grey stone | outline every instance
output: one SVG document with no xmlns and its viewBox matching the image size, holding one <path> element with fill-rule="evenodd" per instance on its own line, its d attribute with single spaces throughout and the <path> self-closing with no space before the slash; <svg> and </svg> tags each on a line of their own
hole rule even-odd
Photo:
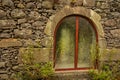
<svg viewBox="0 0 120 80">
<path fill-rule="evenodd" d="M 27 3 L 26 8 L 30 8 L 28 9 L 33 8 L 35 7 L 35 4 L 31 2 L 29 3 Z"/>
<path fill-rule="evenodd" d="M 0 68 L 5 67 L 5 64 L 7 63 L 3 62 L 0 62 Z"/>
<path fill-rule="evenodd" d="M 15 37 L 24 38 L 30 38 L 31 34 L 32 34 L 32 30 L 30 29 L 22 29 L 24 30 L 15 29 L 14 31 Z"/>
<path fill-rule="evenodd" d="M 27 23 L 24 23 L 20 25 L 22 26 L 20 27 L 25 28 L 31 28 L 32 27 L 31 24 Z"/>
<path fill-rule="evenodd" d="M 11 16 L 14 18 L 23 18 L 27 15 L 21 10 L 19 9 L 14 9 L 13 11 L 12 9 Z"/>
<path fill-rule="evenodd" d="M 0 18 L 2 18 L 6 16 L 6 12 L 2 10 L 0 10 Z"/>
<path fill-rule="evenodd" d="M 35 11 L 31 11 L 28 18 L 31 20 L 39 20 L 41 17 L 39 13 Z"/>
<path fill-rule="evenodd" d="M 16 22 L 13 20 L 0 20 L 0 28 L 6 29 L 7 28 L 15 28 Z"/>
<path fill-rule="evenodd" d="M 43 9 L 44 8 L 51 9 L 53 8 L 53 2 L 49 1 L 44 1 L 42 4 Z"/>
<path fill-rule="evenodd" d="M 0 47 L 11 47 L 22 46 L 22 43 L 16 39 L 2 39 L 0 42 Z"/>
<path fill-rule="evenodd" d="M 8 33 L 1 33 L 0 36 L 0 38 L 10 38 L 12 36 Z"/>
<path fill-rule="evenodd" d="M 14 7 L 14 4 L 12 0 L 2 0 L 2 4 L 3 6 Z"/>
<path fill-rule="evenodd" d="M 18 19 L 18 24 L 21 24 L 27 22 L 26 18 L 22 19 Z"/>
</svg>

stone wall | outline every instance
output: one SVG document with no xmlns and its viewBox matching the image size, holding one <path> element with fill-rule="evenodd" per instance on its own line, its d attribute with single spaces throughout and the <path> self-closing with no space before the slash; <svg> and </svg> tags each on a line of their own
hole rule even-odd
<svg viewBox="0 0 120 80">
<path fill-rule="evenodd" d="M 106 42 L 107 42 L 107 48 L 115 48 L 120 49 L 120 5 L 120 1 L 118 0 L 53 0 L 55 1 L 51 0 L 0 0 L 0 80 L 5 80 L 13 76 L 14 74 L 14 72 L 16 72 L 19 65 L 18 61 L 18 57 L 20 53 L 21 48 L 24 48 L 30 45 L 34 46 L 36 48 L 41 48 L 41 50 L 39 54 L 43 54 L 43 52 L 48 52 L 52 54 L 52 51 L 51 46 L 53 42 L 53 39 L 52 39 L 45 34 L 45 31 L 46 25 L 50 17 L 58 12 L 64 7 L 67 5 L 74 7 L 79 6 L 86 7 L 87 9 L 91 9 L 98 13 L 102 18 L 101 22 L 104 29 Z M 39 42 L 40 46 L 36 44 Z M 45 56 L 48 55 L 50 54 L 46 54 Z M 51 60 L 51 57 L 47 57 L 50 58 Z"/>
</svg>

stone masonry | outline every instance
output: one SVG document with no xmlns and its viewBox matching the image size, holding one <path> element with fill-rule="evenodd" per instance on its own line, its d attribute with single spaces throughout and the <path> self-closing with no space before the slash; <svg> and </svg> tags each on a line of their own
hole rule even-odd
<svg viewBox="0 0 120 80">
<path fill-rule="evenodd" d="M 108 49 L 114 48 L 118 49 L 119 52 L 120 50 L 120 0 L 0 0 L 0 80 L 7 80 L 13 77 L 15 72 L 18 71 L 18 67 L 20 66 L 19 61 L 19 57 L 21 53 L 22 56 L 21 49 L 27 48 L 25 47 L 30 46 L 34 46 L 36 53 L 40 56 L 36 56 L 41 59 L 35 59 L 39 62 L 41 61 L 50 61 L 53 55 L 53 48 L 51 47 L 54 41 L 51 37 L 46 34 L 46 31 L 50 31 L 46 30 L 46 26 L 51 16 L 53 16 L 66 6 L 77 7 L 83 7 L 87 9 L 90 9 L 96 12 L 101 16 L 101 20 L 100 22 L 102 25 L 104 32 L 104 38 Z M 44 60 L 43 56 L 44 57 L 46 57 L 46 60 Z M 58 19 L 59 17 L 61 15 L 58 15 Z M 39 43 L 41 45 L 38 45 L 38 41 Z M 50 55 L 51 53 L 52 55 L 52 56 Z"/>
</svg>

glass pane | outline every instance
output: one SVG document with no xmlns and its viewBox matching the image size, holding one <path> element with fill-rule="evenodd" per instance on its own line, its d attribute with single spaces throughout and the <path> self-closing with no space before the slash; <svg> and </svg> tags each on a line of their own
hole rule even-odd
<svg viewBox="0 0 120 80">
<path fill-rule="evenodd" d="M 92 65 L 91 55 L 91 51 L 92 45 L 93 47 L 96 43 L 96 39 L 95 32 L 91 24 L 85 19 L 81 17 L 79 19 L 79 42 L 78 47 L 79 45 L 78 50 L 78 67 L 80 68 L 87 67 L 91 67 Z"/>
<path fill-rule="evenodd" d="M 75 17 L 68 17 L 64 19 L 58 29 L 56 35 L 56 52 L 55 56 L 56 54 L 55 67 L 57 69 L 70 68 L 74 68 L 74 54 L 75 50 L 74 52 L 75 48 Z"/>
</svg>

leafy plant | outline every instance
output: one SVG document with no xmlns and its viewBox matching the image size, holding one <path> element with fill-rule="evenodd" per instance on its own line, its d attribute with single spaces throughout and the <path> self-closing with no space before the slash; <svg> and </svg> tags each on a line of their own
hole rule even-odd
<svg viewBox="0 0 120 80">
<path fill-rule="evenodd" d="M 52 63 L 51 62 L 47 62 L 35 63 L 33 55 L 33 49 L 35 48 L 31 47 L 27 47 L 29 48 L 25 48 L 27 49 L 25 50 L 23 55 L 22 56 L 22 64 L 23 62 L 22 70 L 16 73 L 16 75 L 14 79 L 15 80 L 42 80 L 40 79 L 44 80 L 48 79 L 52 74 L 53 76 L 53 70 Z"/>
<path fill-rule="evenodd" d="M 119 59 L 117 62 L 113 62 L 112 59 L 112 58 L 114 54 L 115 53 L 116 53 L 114 49 L 111 49 L 109 52 L 109 56 L 107 55 L 108 60 L 105 62 L 105 61 L 100 63 L 103 65 L 101 65 L 99 70 L 95 71 L 97 70 L 90 70 L 89 72 L 90 80 L 120 80 L 120 76 L 119 78 L 120 74 L 119 67 L 120 63 Z M 104 51 L 104 54 L 108 53 L 105 49 Z M 93 58 L 94 60 L 94 55 Z"/>
</svg>

